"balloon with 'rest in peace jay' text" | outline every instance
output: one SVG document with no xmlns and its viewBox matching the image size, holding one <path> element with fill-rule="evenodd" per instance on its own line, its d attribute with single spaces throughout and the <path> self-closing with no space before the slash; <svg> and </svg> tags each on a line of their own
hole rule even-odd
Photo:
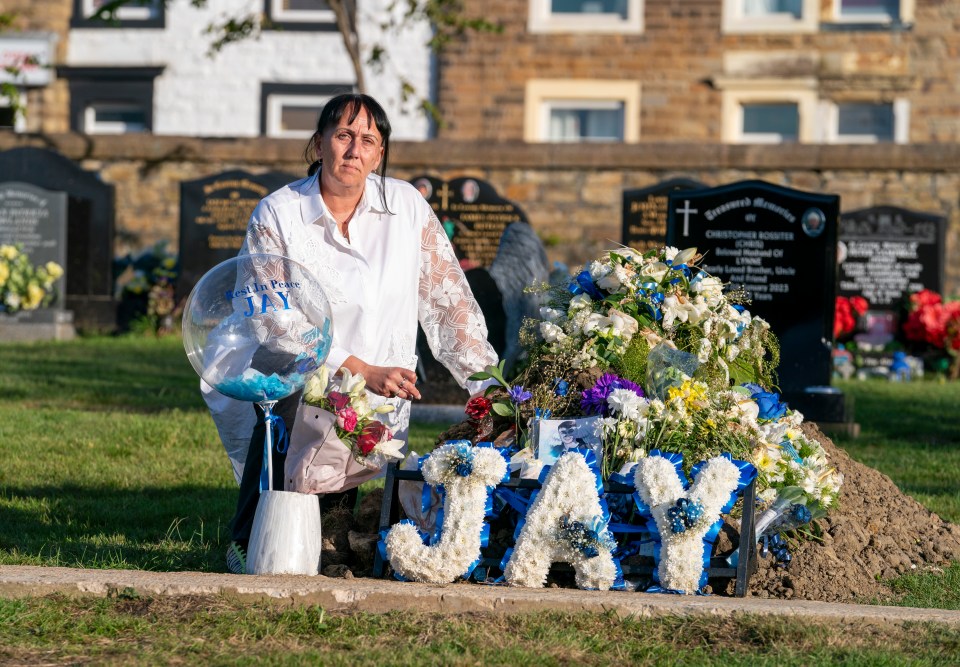
<svg viewBox="0 0 960 667">
<path fill-rule="evenodd" d="M 249 254 L 232 258 L 213 267 L 198 281 L 187 299 L 183 314 L 183 343 L 190 362 L 202 379 L 221 393 L 235 399 L 260 403 L 276 401 L 299 391 L 311 374 L 323 364 L 330 350 L 333 332 L 332 310 L 320 282 L 305 266 L 289 258 L 270 254 Z"/>
</svg>

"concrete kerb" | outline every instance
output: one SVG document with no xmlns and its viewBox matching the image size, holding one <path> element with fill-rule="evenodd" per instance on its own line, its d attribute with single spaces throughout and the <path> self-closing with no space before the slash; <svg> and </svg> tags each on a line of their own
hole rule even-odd
<svg viewBox="0 0 960 667">
<path fill-rule="evenodd" d="M 103 597 L 132 594 L 141 597 L 212 596 L 248 602 L 267 601 L 293 606 L 318 605 L 329 611 L 382 613 L 389 611 L 412 611 L 443 614 L 476 613 L 512 614 L 549 611 L 614 613 L 623 617 L 699 616 L 735 617 L 745 615 L 768 615 L 801 618 L 823 622 L 840 621 L 876 624 L 932 622 L 960 628 L 960 611 L 814 602 L 797 600 L 739 599 L 714 596 L 685 596 L 639 593 L 586 591 L 567 589 L 530 589 L 472 584 L 433 585 L 374 579 L 334 579 L 322 576 L 251 576 L 188 572 L 163 573 L 123 570 L 91 570 L 27 566 L 0 566 L 0 598 L 19 598 L 60 594 L 71 597 Z"/>
</svg>

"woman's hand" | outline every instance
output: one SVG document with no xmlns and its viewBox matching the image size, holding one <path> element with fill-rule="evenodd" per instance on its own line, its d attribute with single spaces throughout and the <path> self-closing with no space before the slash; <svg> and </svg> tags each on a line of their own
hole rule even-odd
<svg viewBox="0 0 960 667">
<path fill-rule="evenodd" d="M 411 400 L 418 400 L 422 397 L 415 385 L 417 377 L 414 371 L 401 367 L 387 367 L 368 364 L 351 355 L 343 364 L 352 374 L 362 374 L 366 382 L 366 387 L 373 393 L 390 398 L 395 397 Z"/>
</svg>

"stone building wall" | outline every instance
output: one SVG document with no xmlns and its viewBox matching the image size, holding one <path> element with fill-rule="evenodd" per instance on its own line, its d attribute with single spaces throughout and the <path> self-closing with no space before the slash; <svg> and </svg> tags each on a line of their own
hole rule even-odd
<svg viewBox="0 0 960 667">
<path fill-rule="evenodd" d="M 439 141 L 393 143 L 389 174 L 402 179 L 424 174 L 446 179 L 469 175 L 489 181 L 501 194 L 521 207 L 547 246 L 549 258 L 574 266 L 621 240 L 622 190 L 649 186 L 671 178 L 688 177 L 714 186 L 752 178 L 807 191 L 841 195 L 841 212 L 879 205 L 892 205 L 945 216 L 948 222 L 945 262 L 948 292 L 960 292 L 960 144 L 829 146 L 792 145 L 763 147 L 710 144 L 577 145 Z M 116 252 L 138 251 L 163 239 L 176 246 L 179 221 L 179 183 L 236 168 L 252 172 L 279 171 L 298 176 L 305 174 L 301 141 L 268 139 L 215 139 L 145 136 L 18 135 L 0 133 L 0 150 L 29 145 L 55 149 L 116 187 Z"/>
<path fill-rule="evenodd" d="M 810 33 L 725 34 L 722 28 L 724 0 L 644 0 L 644 31 L 633 34 L 574 33 L 530 33 L 527 23 L 530 0 L 464 0 L 465 12 L 494 17 L 504 27 L 501 34 L 469 33 L 445 49 L 441 57 L 438 102 L 447 123 L 437 133 L 440 139 L 510 141 L 524 138 L 525 86 L 530 79 L 596 79 L 638 82 L 640 86 L 640 142 L 687 141 L 721 142 L 723 80 L 744 75 L 728 59 L 731 54 L 759 54 L 747 78 L 808 79 L 820 100 L 887 102 L 903 98 L 911 105 L 907 142 L 960 142 L 960 39 L 960 1 L 916 0 L 912 25 L 888 29 L 823 28 Z M 821 21 L 828 23 L 832 0 L 821 0 Z"/>
</svg>

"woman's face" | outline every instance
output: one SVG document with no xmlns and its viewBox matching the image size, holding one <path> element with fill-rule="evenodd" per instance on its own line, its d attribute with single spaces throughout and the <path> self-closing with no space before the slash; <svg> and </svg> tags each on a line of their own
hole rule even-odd
<svg viewBox="0 0 960 667">
<path fill-rule="evenodd" d="M 564 445 L 568 445 L 573 442 L 574 438 L 574 428 L 559 428 L 558 431 L 561 441 Z"/>
<path fill-rule="evenodd" d="M 336 127 L 331 127 L 324 132 L 317 147 L 318 157 L 323 162 L 322 173 L 323 182 L 325 186 L 352 189 L 358 187 L 362 188 L 367 176 L 377 168 L 383 155 L 383 144 L 381 135 L 368 111 L 363 108 L 352 123 L 348 122 L 351 110 L 347 109 Z"/>
</svg>

